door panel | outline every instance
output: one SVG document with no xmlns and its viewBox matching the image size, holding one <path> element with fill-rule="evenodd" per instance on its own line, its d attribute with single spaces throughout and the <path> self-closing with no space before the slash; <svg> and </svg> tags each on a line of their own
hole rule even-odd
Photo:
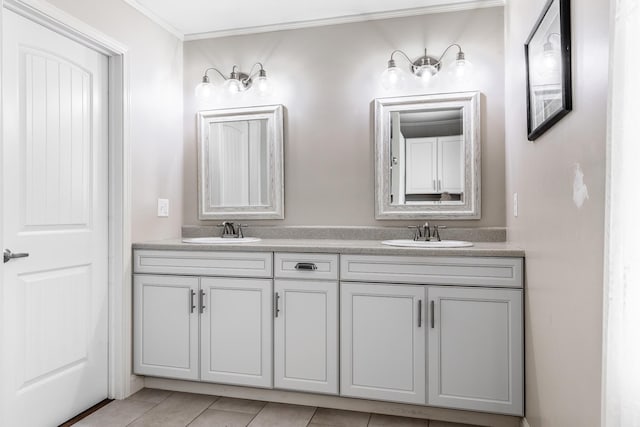
<svg viewBox="0 0 640 427">
<path fill-rule="evenodd" d="M 272 280 L 268 279 L 202 278 L 201 283 L 202 298 L 204 302 L 201 317 L 201 379 L 207 381 L 264 387 L 272 387 Z"/>
<path fill-rule="evenodd" d="M 274 320 L 275 344 L 275 387 L 314 392 L 338 394 L 338 311 L 337 282 L 329 282 L 294 280 L 275 280 L 275 290 L 279 311 Z"/>
<path fill-rule="evenodd" d="M 425 288 L 419 286 L 341 283 L 341 395 L 421 404 L 425 404 L 425 345 L 426 335 L 424 317 Z"/>
<path fill-rule="evenodd" d="M 3 65 L 2 220 L 4 249 L 31 254 L 28 258 L 15 259 L 4 265 L 0 319 L 6 327 L 0 339 L 3 350 L 0 372 L 3 405 L 0 409 L 0 425 L 54 425 L 64 421 L 105 398 L 107 394 L 108 244 L 107 240 L 108 188 L 107 174 L 108 158 L 107 112 L 108 62 L 107 57 L 4 9 L 3 30 Z"/>
<path fill-rule="evenodd" d="M 184 379 L 199 379 L 198 363 L 199 317 L 196 297 L 199 287 L 199 279 L 195 277 L 176 276 L 135 275 L 134 283 L 134 373 Z"/>
<path fill-rule="evenodd" d="M 434 304 L 433 323 L 429 329 L 429 405 L 522 415 L 523 404 L 522 365 L 522 290 L 437 287 L 429 287 L 428 292 L 429 299 Z"/>
</svg>

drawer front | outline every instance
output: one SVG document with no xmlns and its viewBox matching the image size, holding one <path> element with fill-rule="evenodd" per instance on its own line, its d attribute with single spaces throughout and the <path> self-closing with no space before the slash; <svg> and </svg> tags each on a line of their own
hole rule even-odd
<svg viewBox="0 0 640 427">
<path fill-rule="evenodd" d="M 298 253 L 275 253 L 275 278 L 289 278 L 304 279 L 306 278 L 318 280 L 338 280 L 338 254 L 320 254 Z"/>
<path fill-rule="evenodd" d="M 523 288 L 523 258 L 475 257 L 421 257 L 391 256 L 359 255 L 341 255 L 341 280 L 348 281 L 363 281 L 393 283 L 408 283 L 425 284 L 478 286 Z"/>
<path fill-rule="evenodd" d="M 272 252 L 238 252 L 216 251 L 176 251 L 154 250 L 135 250 L 134 255 L 134 272 L 150 274 L 172 274 L 210 276 L 245 277 L 261 277 L 268 278 L 272 277 Z"/>
</svg>

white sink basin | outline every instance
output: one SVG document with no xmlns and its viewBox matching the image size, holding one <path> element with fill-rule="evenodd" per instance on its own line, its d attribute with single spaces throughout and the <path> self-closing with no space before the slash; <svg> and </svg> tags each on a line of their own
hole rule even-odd
<svg viewBox="0 0 640 427">
<path fill-rule="evenodd" d="M 421 248 L 454 248 L 469 247 L 473 246 L 473 243 L 465 241 L 448 240 L 434 241 L 416 241 L 409 239 L 404 239 L 402 240 L 392 240 L 382 241 L 381 243 L 385 245 L 392 246 L 404 247 Z"/>
<path fill-rule="evenodd" d="M 182 239 L 182 243 L 201 244 L 236 244 L 259 242 L 262 239 L 254 237 L 233 238 L 211 237 L 199 237 L 197 238 L 186 238 Z"/>
</svg>

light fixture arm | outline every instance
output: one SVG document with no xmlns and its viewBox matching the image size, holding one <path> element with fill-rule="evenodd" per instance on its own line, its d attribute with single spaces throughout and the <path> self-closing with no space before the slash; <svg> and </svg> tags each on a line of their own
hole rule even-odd
<svg viewBox="0 0 640 427">
<path fill-rule="evenodd" d="M 257 75 L 261 76 L 259 77 L 266 76 L 266 71 L 265 71 L 262 63 L 260 62 L 256 62 L 251 68 L 247 78 L 246 80 L 250 80 Z M 255 67 L 259 65 L 259 69 L 254 71 Z"/>
<path fill-rule="evenodd" d="M 206 69 L 203 75 L 202 81 L 205 83 L 209 83 L 209 79 L 208 74 L 209 71 L 213 71 L 217 72 L 226 82 L 227 78 L 224 74 L 214 67 L 211 67 Z"/>
<path fill-rule="evenodd" d="M 389 61 L 389 66 L 395 66 L 395 62 L 394 57 L 393 59 L 394 54 L 399 53 L 411 64 L 413 64 L 414 61 L 403 51 L 398 49 L 396 50 L 395 50 L 391 53 Z"/>
<path fill-rule="evenodd" d="M 441 66 L 442 60 L 448 51 L 453 47 L 457 47 L 458 49 L 458 59 L 464 59 L 464 54 L 460 45 L 456 43 L 453 43 L 446 48 L 438 59 L 437 64 Z"/>
</svg>

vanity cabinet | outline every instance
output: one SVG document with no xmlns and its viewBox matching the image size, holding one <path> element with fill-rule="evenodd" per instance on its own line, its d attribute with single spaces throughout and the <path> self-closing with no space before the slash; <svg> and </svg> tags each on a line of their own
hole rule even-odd
<svg viewBox="0 0 640 427">
<path fill-rule="evenodd" d="M 134 256 L 134 372 L 138 374 L 189 380 L 197 380 L 269 388 L 273 387 L 272 308 L 273 283 L 272 276 L 272 253 L 254 252 L 136 250 Z"/>
<path fill-rule="evenodd" d="M 470 257 L 416 257 L 361 255 L 342 255 L 341 260 L 341 389 L 342 395 L 515 415 L 523 415 L 523 367 L 522 258 Z"/>
<path fill-rule="evenodd" d="M 274 323 L 274 384 L 276 388 L 338 395 L 338 254 L 303 254 L 275 253 L 275 269 L 274 296 L 275 300 Z"/>
<path fill-rule="evenodd" d="M 429 312 L 428 344 L 428 405 L 511 414 L 522 414 L 523 366 L 522 291 L 517 289 L 462 288 L 452 287 L 428 287 Z"/>
<path fill-rule="evenodd" d="M 425 287 L 419 286 L 391 285 L 368 283 L 341 283 L 341 395 L 348 396 L 420 404 L 425 404 L 426 334 L 424 320 L 424 304 L 426 297 Z"/>
</svg>

